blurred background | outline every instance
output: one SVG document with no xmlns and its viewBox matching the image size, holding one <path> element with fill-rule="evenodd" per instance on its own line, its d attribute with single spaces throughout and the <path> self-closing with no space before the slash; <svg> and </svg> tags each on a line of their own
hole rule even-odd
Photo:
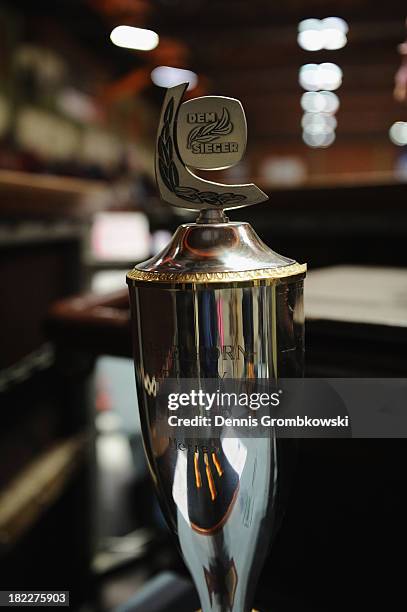
<svg viewBox="0 0 407 612">
<path fill-rule="evenodd" d="M 144 463 L 134 382 L 125 271 L 161 250 L 178 224 L 193 220 L 191 213 L 170 209 L 156 197 L 153 158 L 156 128 L 165 88 L 189 80 L 188 97 L 215 94 L 239 98 L 246 110 L 249 138 L 245 159 L 233 168 L 215 174 L 222 183 L 254 182 L 270 195 L 270 202 L 230 213 L 231 220 L 248 220 L 273 249 L 310 266 L 306 284 L 307 374 L 311 376 L 404 376 L 406 371 L 407 279 L 407 212 L 407 36 L 405 3 L 361 0 L 251 0 L 60 0 L 36 2 L 0 1 L 0 405 L 0 572 L 2 589 L 69 589 L 74 610 L 191 610 L 197 605 L 183 565 L 161 517 Z M 400 584 L 393 550 L 404 535 L 405 446 L 401 441 L 303 440 L 284 519 L 260 583 L 258 598 L 263 610 L 330 610 L 355 587 L 360 596 L 389 597 Z M 345 573 L 345 584 L 332 588 L 332 579 Z"/>
</svg>

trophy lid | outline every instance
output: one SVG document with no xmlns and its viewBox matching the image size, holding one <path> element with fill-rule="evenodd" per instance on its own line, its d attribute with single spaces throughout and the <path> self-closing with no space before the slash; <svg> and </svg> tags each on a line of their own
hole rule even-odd
<svg viewBox="0 0 407 612">
<path fill-rule="evenodd" d="M 229 221 L 225 214 L 225 210 L 247 206 L 267 200 L 268 196 L 254 184 L 227 185 L 206 180 L 193 173 L 191 169 L 219 170 L 231 167 L 242 159 L 247 143 L 247 129 L 244 111 L 240 102 L 235 99 L 217 96 L 200 97 L 182 103 L 182 98 L 188 83 L 167 89 L 158 129 L 155 160 L 156 179 L 161 198 L 173 206 L 199 212 L 196 223 L 180 225 L 169 244 L 156 256 L 138 265 L 127 275 L 128 281 L 189 282 L 217 282 L 280 278 L 305 273 L 307 267 L 276 253 L 262 242 L 252 227 L 247 223 Z"/>
</svg>

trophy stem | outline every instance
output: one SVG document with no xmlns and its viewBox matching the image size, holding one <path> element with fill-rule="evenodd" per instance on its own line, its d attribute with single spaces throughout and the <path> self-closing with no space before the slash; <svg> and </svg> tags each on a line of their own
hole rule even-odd
<svg viewBox="0 0 407 612">
<path fill-rule="evenodd" d="M 229 221 L 228 217 L 227 217 L 222 209 L 213 209 L 210 208 L 201 210 L 199 215 L 195 223 L 209 224 L 207 223 L 225 223 Z"/>
</svg>

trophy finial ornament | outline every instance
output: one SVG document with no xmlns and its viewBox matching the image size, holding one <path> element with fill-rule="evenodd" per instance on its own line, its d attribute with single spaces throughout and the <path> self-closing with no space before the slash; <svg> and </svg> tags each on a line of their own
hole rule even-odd
<svg viewBox="0 0 407 612">
<path fill-rule="evenodd" d="M 244 111 L 240 102 L 236 99 L 218 96 L 205 96 L 181 102 L 188 83 L 167 89 L 160 120 L 157 137 L 155 163 L 158 188 L 162 199 L 172 205 L 190 210 L 203 211 L 220 211 L 247 206 L 267 200 L 268 196 L 254 184 L 229 185 L 206 180 L 193 173 L 192 169 L 217 170 L 228 168 L 238 163 L 244 155 L 247 139 L 247 129 Z"/>
</svg>

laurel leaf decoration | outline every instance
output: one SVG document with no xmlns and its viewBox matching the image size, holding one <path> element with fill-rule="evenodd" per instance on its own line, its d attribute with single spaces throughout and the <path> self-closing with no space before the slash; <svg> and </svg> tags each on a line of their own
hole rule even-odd
<svg viewBox="0 0 407 612">
<path fill-rule="evenodd" d="M 177 187 L 175 191 L 176 191 L 177 195 L 192 195 L 198 193 L 199 191 L 198 189 L 191 187 L 184 187 L 180 186 L 178 187 Z"/>
<path fill-rule="evenodd" d="M 230 120 L 230 116 L 228 111 L 224 106 L 221 118 L 213 122 L 202 126 L 198 126 L 192 129 L 188 136 L 187 148 L 191 148 L 194 142 L 202 143 L 214 141 L 221 136 L 227 135 L 233 130 L 233 125 Z"/>
<path fill-rule="evenodd" d="M 216 192 L 212 192 L 208 191 L 209 192 L 201 192 L 200 195 L 201 201 L 205 203 L 211 204 L 215 204 L 219 203 L 219 196 Z"/>
<path fill-rule="evenodd" d="M 191 130 L 188 136 L 187 147 L 187 148 L 191 148 L 192 143 L 195 141 L 195 137 L 201 132 L 202 128 L 202 126 L 197 126 Z"/>
<path fill-rule="evenodd" d="M 222 206 L 227 204 L 240 202 L 245 200 L 246 196 L 242 194 L 235 194 L 232 192 L 218 193 L 213 191 L 200 191 L 193 187 L 179 185 L 180 179 L 176 163 L 173 159 L 174 147 L 171 136 L 171 124 L 174 114 L 174 100 L 172 97 L 164 111 L 163 122 L 163 126 L 157 143 L 158 163 L 159 172 L 162 180 L 169 191 L 175 194 L 182 200 L 196 204 L 206 204 Z M 191 132 L 195 132 L 195 136 L 199 134 L 200 142 L 208 142 L 207 138 L 213 140 L 222 135 L 228 134 L 233 129 L 228 111 L 224 108 L 220 120 L 205 126 L 195 128 Z M 212 127 L 216 124 L 217 127 Z"/>
<path fill-rule="evenodd" d="M 222 204 L 236 203 L 242 201 L 246 199 L 246 196 L 242 194 L 235 194 L 230 192 L 231 193 L 225 193 L 219 194 L 219 200 L 220 200 Z"/>
<path fill-rule="evenodd" d="M 159 149 L 159 158 L 163 160 L 165 166 L 168 166 L 170 162 L 171 158 L 169 154 L 168 148 L 166 147 L 163 139 L 159 139 L 158 145 Z"/>
<path fill-rule="evenodd" d="M 169 167 L 169 179 L 172 186 L 172 190 L 174 191 L 176 187 L 180 186 L 179 185 L 179 176 L 178 171 L 174 162 L 172 161 L 171 160 Z"/>
<path fill-rule="evenodd" d="M 200 195 L 200 193 L 198 189 L 189 187 L 177 187 L 175 190 L 176 195 L 182 199 L 191 202 L 201 202 Z"/>
<path fill-rule="evenodd" d="M 172 97 L 165 110 L 164 115 L 164 124 L 170 124 L 172 120 L 174 107 L 174 100 Z"/>
</svg>

